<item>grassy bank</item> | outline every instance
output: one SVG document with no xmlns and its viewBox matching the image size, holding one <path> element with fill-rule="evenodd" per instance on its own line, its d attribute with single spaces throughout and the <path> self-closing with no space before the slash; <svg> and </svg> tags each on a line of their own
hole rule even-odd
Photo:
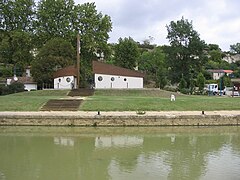
<svg viewBox="0 0 240 180">
<path fill-rule="evenodd" d="M 96 90 L 94 95 L 87 98 L 83 103 L 80 108 L 80 110 L 87 111 L 190 111 L 195 110 L 199 111 L 228 110 L 240 110 L 240 98 L 225 97 L 211 96 L 213 97 L 203 96 L 194 96 L 182 95 L 175 93 L 176 97 L 176 102 L 170 102 L 170 95 L 173 93 L 159 90 Z M 69 91 L 44 90 L 42 91 L 36 91 L 19 93 L 5 96 L 0 96 L 0 111 L 38 111 L 44 103 L 45 103 L 50 99 L 58 99 L 66 96 Z"/>
<path fill-rule="evenodd" d="M 38 111 L 44 103 L 45 103 L 50 99 L 58 99 L 67 95 L 68 91 L 64 90 L 57 91 L 49 90 L 44 90 L 40 91 L 35 91 L 18 93 L 4 96 L 0 96 L 0 111 Z"/>
<path fill-rule="evenodd" d="M 195 110 L 199 111 L 228 110 L 240 110 L 240 98 L 225 97 L 211 96 L 212 97 L 204 96 L 194 96 L 180 95 L 175 93 L 176 97 L 176 101 L 171 103 L 170 98 L 171 92 L 156 90 L 96 90 L 94 96 L 90 97 L 85 101 L 81 107 L 81 110 L 88 111 L 191 111 Z"/>
</svg>

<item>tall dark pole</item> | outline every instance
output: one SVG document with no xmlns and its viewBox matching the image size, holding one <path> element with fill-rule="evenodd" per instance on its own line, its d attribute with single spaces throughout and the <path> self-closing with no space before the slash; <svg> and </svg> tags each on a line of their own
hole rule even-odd
<svg viewBox="0 0 240 180">
<path fill-rule="evenodd" d="M 80 87 L 80 36 L 78 33 L 77 38 L 77 89 L 81 88 Z"/>
</svg>

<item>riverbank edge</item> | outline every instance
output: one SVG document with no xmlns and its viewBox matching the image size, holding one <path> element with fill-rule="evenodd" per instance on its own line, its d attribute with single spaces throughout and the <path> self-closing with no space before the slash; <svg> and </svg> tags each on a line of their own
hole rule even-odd
<svg viewBox="0 0 240 180">
<path fill-rule="evenodd" d="M 63 112 L 0 112 L 0 126 L 71 126 L 94 127 L 115 127 L 138 126 L 238 126 L 240 123 L 240 111 L 225 111 L 203 112 L 184 111 L 180 112 L 147 112 L 143 114 L 138 114 L 135 112 L 67 112 L 61 111 Z"/>
</svg>

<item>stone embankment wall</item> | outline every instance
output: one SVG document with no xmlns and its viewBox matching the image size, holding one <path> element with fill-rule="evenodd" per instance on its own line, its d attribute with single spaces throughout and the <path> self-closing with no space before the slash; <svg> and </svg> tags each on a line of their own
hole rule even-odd
<svg viewBox="0 0 240 180">
<path fill-rule="evenodd" d="M 207 126 L 230 125 L 239 125 L 240 121 L 240 115 L 230 115 L 226 116 L 220 115 L 190 115 L 168 116 L 142 116 L 138 115 L 134 116 L 106 116 L 98 115 L 89 117 L 79 116 L 26 116 L 20 115 L 22 116 L 0 116 L 0 126 Z"/>
</svg>

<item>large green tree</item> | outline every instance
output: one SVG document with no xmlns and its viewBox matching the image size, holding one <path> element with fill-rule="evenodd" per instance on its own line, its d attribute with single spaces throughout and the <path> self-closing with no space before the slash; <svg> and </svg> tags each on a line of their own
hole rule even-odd
<svg viewBox="0 0 240 180">
<path fill-rule="evenodd" d="M 129 38 L 125 38 L 123 39 L 121 38 L 118 40 L 118 44 L 115 45 L 115 64 L 122 67 L 130 69 L 134 69 L 137 65 L 137 62 L 139 58 L 140 54 L 138 46 L 136 42 L 130 37 Z"/>
<path fill-rule="evenodd" d="M 37 30 L 36 28 L 37 36 L 37 44 L 41 46 L 50 39 L 54 37 L 60 37 L 72 43 L 72 44 L 76 49 L 76 36 L 79 32 L 80 36 L 81 52 L 81 80 L 82 86 L 85 86 L 87 81 L 89 80 L 92 75 L 91 72 L 91 68 L 92 60 L 97 58 L 98 55 L 103 54 L 106 59 L 110 54 L 110 50 L 108 46 L 107 41 L 109 37 L 108 33 L 112 30 L 112 24 L 109 16 L 103 14 L 97 11 L 95 3 L 87 3 L 75 5 L 73 0 L 40 0 L 38 5 L 37 12 Z"/>
<path fill-rule="evenodd" d="M 19 30 L 31 32 L 33 29 L 34 18 L 35 12 L 34 8 L 35 6 L 34 0 L 1 0 L 0 7 L 0 29 L 3 31 L 8 31 Z"/>
<path fill-rule="evenodd" d="M 171 21 L 169 25 L 167 25 L 167 29 L 168 33 L 167 38 L 170 42 L 170 46 L 167 50 L 168 56 L 168 62 L 170 77 L 172 83 L 179 83 L 182 76 L 187 82 L 188 86 L 190 85 L 190 81 L 192 74 L 195 76 L 201 71 L 202 67 L 206 62 L 206 57 L 204 54 L 205 42 L 201 40 L 198 33 L 193 28 L 192 22 L 190 22 L 186 19 L 182 18 L 182 19 L 175 22 Z"/>
<path fill-rule="evenodd" d="M 69 65 L 73 65 L 74 63 L 75 55 L 73 46 L 70 43 L 63 39 L 59 38 L 54 38 L 47 42 L 40 50 L 36 58 L 33 62 L 32 65 L 32 69 L 33 73 L 32 74 L 34 78 L 39 84 L 44 83 L 52 83 L 53 78 L 53 74 L 57 69 L 65 67 Z"/>
<path fill-rule="evenodd" d="M 15 31 L 11 31 L 5 34 L 1 40 L 0 47 L 0 62 L 4 63 L 5 64 L 12 64 L 17 67 L 20 71 L 18 75 L 21 75 L 21 72 L 23 72 L 25 67 L 29 65 L 33 59 L 33 54 L 31 53 L 32 47 L 32 41 L 30 36 L 29 33 L 23 31 L 17 30 Z"/>
<path fill-rule="evenodd" d="M 30 64 L 33 58 L 31 51 L 33 49 L 32 44 L 33 26 L 34 22 L 35 6 L 34 0 L 2 0 L 0 3 L 0 62 L 6 64 L 12 64 L 18 69 L 17 74 L 21 75 L 25 67 Z"/>
<path fill-rule="evenodd" d="M 146 51 L 141 55 L 138 63 L 139 65 L 139 70 L 140 70 L 144 71 L 147 75 L 149 79 L 155 82 L 155 86 L 163 88 L 166 85 L 167 81 L 167 72 L 165 58 L 165 53 L 163 53 L 163 51 L 161 47 L 157 47 L 150 51 Z"/>
<path fill-rule="evenodd" d="M 53 38 L 58 37 L 64 38 L 71 41 L 76 34 L 76 32 L 74 32 L 73 26 L 74 20 L 75 22 L 74 15 L 74 1 L 72 0 L 40 0 L 37 7 L 37 11 L 36 16 L 37 16 L 36 27 L 37 43 L 40 47 L 44 44 L 49 40 Z"/>
</svg>

